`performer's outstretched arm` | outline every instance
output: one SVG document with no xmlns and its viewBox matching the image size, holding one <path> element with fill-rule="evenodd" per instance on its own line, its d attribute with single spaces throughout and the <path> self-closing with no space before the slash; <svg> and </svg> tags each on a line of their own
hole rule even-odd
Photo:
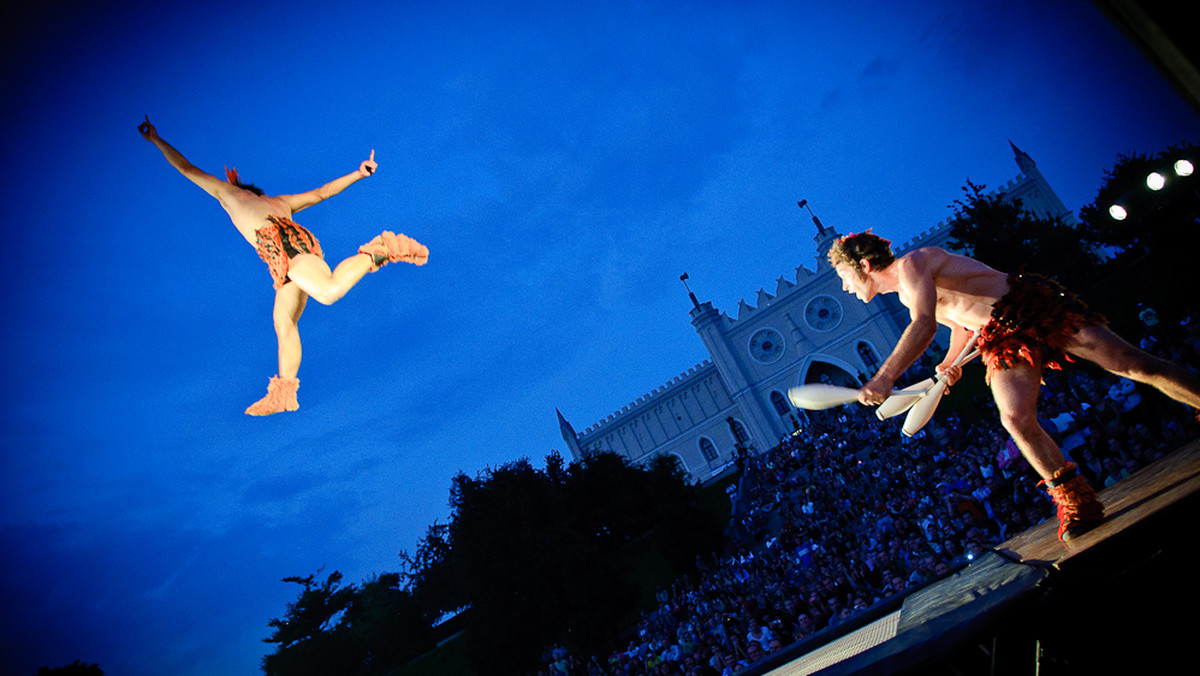
<svg viewBox="0 0 1200 676">
<path fill-rule="evenodd" d="M 190 180 L 214 197 L 220 199 L 221 194 L 231 189 L 234 186 L 199 169 L 193 165 L 177 150 L 158 136 L 156 129 L 149 121 L 147 115 L 145 120 L 138 128 L 143 137 L 155 145 L 163 154 L 169 163 Z"/>
<path fill-rule="evenodd" d="M 280 195 L 279 198 L 286 200 L 294 213 L 320 202 L 339 193 L 357 181 L 373 174 L 378 166 L 374 159 L 374 150 L 371 150 L 370 157 L 361 163 L 358 170 L 328 183 L 316 189 L 303 193 L 292 195 Z"/>
</svg>

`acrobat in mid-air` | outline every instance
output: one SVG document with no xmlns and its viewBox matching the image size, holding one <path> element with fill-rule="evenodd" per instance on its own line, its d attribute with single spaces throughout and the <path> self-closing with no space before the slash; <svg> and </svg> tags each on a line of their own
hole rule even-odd
<svg viewBox="0 0 1200 676">
<path fill-rule="evenodd" d="M 301 355 L 298 321 L 310 296 L 326 306 L 336 302 L 368 272 L 374 272 L 387 263 L 403 261 L 422 266 L 428 261 L 428 248 L 405 235 L 384 231 L 332 269 L 324 260 L 320 245 L 312 233 L 292 220 L 294 214 L 341 192 L 352 184 L 373 174 L 377 167 L 373 150 L 355 171 L 308 192 L 288 195 L 268 196 L 253 184 L 243 183 L 234 169 L 226 169 L 227 180 L 223 181 L 195 167 L 178 151 L 162 139 L 147 117 L 138 128 L 143 137 L 157 147 L 172 166 L 219 202 L 243 237 L 253 246 L 268 267 L 275 289 L 273 320 L 278 342 L 278 374 L 270 378 L 267 395 L 244 411 L 250 415 L 261 416 L 298 409 L 297 391 L 299 384 L 297 376 Z"/>
</svg>

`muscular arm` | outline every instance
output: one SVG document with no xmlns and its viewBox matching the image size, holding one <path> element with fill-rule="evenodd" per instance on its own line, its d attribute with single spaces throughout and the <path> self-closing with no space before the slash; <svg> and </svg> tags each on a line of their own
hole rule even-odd
<svg viewBox="0 0 1200 676">
<path fill-rule="evenodd" d="M 286 201 L 294 213 L 320 202 L 341 192 L 357 181 L 373 174 L 378 165 L 374 160 L 374 150 L 372 150 L 369 159 L 361 163 L 358 170 L 328 183 L 316 189 L 302 193 L 291 195 L 281 195 L 280 198 Z"/>
<path fill-rule="evenodd" d="M 911 319 L 892 352 L 876 374 L 860 391 L 859 399 L 863 404 L 877 405 L 886 399 L 897 380 L 928 348 L 937 332 L 938 324 L 936 317 L 937 292 L 928 256 L 918 251 L 896 261 L 901 299 L 909 307 Z"/>
<path fill-rule="evenodd" d="M 231 189 L 231 185 L 199 169 L 193 165 L 177 150 L 158 136 L 156 129 L 149 121 L 147 116 L 144 123 L 139 126 L 139 130 L 145 139 L 154 144 L 162 153 L 169 163 L 187 178 L 211 195 L 219 199 L 223 193 Z"/>
</svg>

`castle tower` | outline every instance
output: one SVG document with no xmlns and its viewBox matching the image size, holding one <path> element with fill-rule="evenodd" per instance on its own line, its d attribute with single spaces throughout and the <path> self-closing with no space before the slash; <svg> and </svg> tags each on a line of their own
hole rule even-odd
<svg viewBox="0 0 1200 676">
<path fill-rule="evenodd" d="M 841 236 L 832 228 L 826 228 L 812 210 L 806 200 L 800 200 L 797 206 L 807 210 L 817 231 L 813 238 L 817 251 L 817 272 L 819 273 L 831 267 L 828 261 L 828 253 L 834 242 Z"/>
<path fill-rule="evenodd" d="M 1024 210 L 1041 218 L 1051 218 L 1060 217 L 1064 223 L 1073 227 L 1078 226 L 1079 222 L 1071 210 L 1067 208 L 1041 173 L 1033 159 L 1010 140 L 1010 146 L 1013 151 L 1015 160 L 1024 178 L 1016 180 L 1003 187 L 1002 191 L 1005 197 L 1020 199 Z"/>
</svg>

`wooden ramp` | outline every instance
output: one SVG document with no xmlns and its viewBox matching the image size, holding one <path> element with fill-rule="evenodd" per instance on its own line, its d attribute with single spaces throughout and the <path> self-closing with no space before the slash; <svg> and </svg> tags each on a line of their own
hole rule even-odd
<svg viewBox="0 0 1200 676">
<path fill-rule="evenodd" d="M 1084 536 L 1065 545 L 1056 539 L 1057 524 L 1052 520 L 1048 520 L 1000 545 L 997 550 L 1019 561 L 1050 564 L 1062 568 L 1070 560 L 1104 544 L 1111 538 L 1200 491 L 1200 440 L 1196 440 L 1169 456 L 1139 471 L 1132 476 L 1100 492 L 1101 501 L 1105 504 L 1106 520 Z"/>
<path fill-rule="evenodd" d="M 1054 518 L 1016 536 L 957 573 L 811 637 L 753 665 L 742 673 L 752 676 L 838 676 L 854 674 L 1077 674 L 1154 673 L 1194 660 L 1195 609 L 1200 606 L 1200 579 L 1194 571 L 1200 502 L 1200 443 L 1199 439 L 1100 493 L 1108 517 L 1104 523 L 1067 545 L 1057 540 Z"/>
</svg>

